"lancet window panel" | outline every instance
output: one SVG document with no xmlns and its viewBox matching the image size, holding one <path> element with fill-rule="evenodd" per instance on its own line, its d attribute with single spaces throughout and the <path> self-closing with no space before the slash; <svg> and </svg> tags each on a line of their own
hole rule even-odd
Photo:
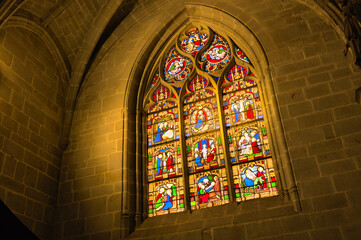
<svg viewBox="0 0 361 240">
<path fill-rule="evenodd" d="M 201 24 L 194 24 L 185 27 L 164 49 L 156 63 L 148 81 L 149 85 L 144 102 L 147 124 L 147 156 L 145 160 L 147 168 L 148 194 L 148 217 L 190 210 L 194 210 L 226 204 L 232 201 L 244 201 L 252 199 L 269 197 L 278 195 L 277 183 L 273 157 L 271 153 L 269 136 L 266 125 L 266 117 L 263 108 L 258 78 L 251 62 L 244 51 L 240 48 L 227 36 Z"/>
<path fill-rule="evenodd" d="M 186 140 L 187 149 L 186 151 L 187 155 L 188 167 L 188 172 L 190 173 L 202 171 L 209 169 L 220 167 L 225 165 L 225 158 L 221 135 L 219 131 L 210 133 L 199 136 L 193 137 Z"/>
</svg>

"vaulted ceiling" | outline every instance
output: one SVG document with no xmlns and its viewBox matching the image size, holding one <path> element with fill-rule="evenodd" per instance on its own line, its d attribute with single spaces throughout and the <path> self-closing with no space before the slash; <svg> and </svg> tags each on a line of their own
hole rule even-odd
<svg viewBox="0 0 361 240">
<path fill-rule="evenodd" d="M 151 0 L 2 0 L 0 3 L 0 28 L 10 24 L 14 26 L 27 28 L 31 30 L 36 29 L 37 35 L 44 40 L 51 49 L 55 56 L 56 61 L 63 76 L 65 85 L 67 85 L 66 93 L 67 97 L 67 109 L 70 113 L 64 125 L 70 125 L 71 119 L 71 113 L 74 108 L 81 83 L 90 68 L 102 46 L 116 28 L 136 6 Z M 297 0 L 313 8 L 317 8 L 335 25 L 342 25 L 342 20 L 341 12 L 338 5 L 339 0 Z"/>
<path fill-rule="evenodd" d="M 104 42 L 117 25 L 132 11 L 138 0 L 37 0 L 3 0 L 0 4 L 0 26 L 4 25 L 12 16 L 19 16 L 24 18 L 37 24 L 50 34 L 62 56 L 64 62 L 67 67 L 69 77 L 73 75 L 73 69 L 78 67 L 76 65 L 76 58 L 83 54 L 82 47 L 86 46 L 87 49 L 92 48 L 93 50 L 89 57 L 94 55 L 99 49 L 93 49 L 100 46 L 99 41 Z M 339 0 L 301 0 L 306 3 L 311 2 L 315 3 L 326 11 L 331 19 L 337 24 L 341 23 L 340 20 L 341 16 L 338 7 Z M 90 41 L 95 39 L 89 39 L 90 36 L 97 39 L 90 44 Z M 86 60 L 90 59 L 82 59 L 82 61 Z"/>
</svg>

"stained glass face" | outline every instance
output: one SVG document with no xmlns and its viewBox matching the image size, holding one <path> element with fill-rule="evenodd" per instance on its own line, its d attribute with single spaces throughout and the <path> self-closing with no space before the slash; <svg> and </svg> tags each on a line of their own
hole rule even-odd
<svg viewBox="0 0 361 240">
<path fill-rule="evenodd" d="M 148 115 L 147 131 L 148 133 L 148 146 L 151 146 L 167 142 L 174 140 L 179 139 L 179 124 L 178 117 L 177 108 L 173 108 L 168 110 L 151 114 Z"/>
<path fill-rule="evenodd" d="M 225 164 L 224 151 L 222 144 L 222 140 L 219 131 L 199 136 L 191 137 L 186 140 L 187 150 L 188 170 L 190 173 L 193 172 L 201 171 L 209 169 L 216 168 Z"/>
<path fill-rule="evenodd" d="M 228 94 L 223 95 L 224 106 L 224 110 L 226 118 L 226 125 L 227 127 L 238 124 L 256 120 L 263 119 L 263 115 L 261 103 L 259 96 L 258 87 L 246 89 L 244 90 L 240 90 L 236 92 L 226 93 Z"/>
<path fill-rule="evenodd" d="M 215 206 L 222 205 L 229 202 L 229 194 L 227 178 L 225 169 L 219 169 L 195 174 L 190 175 L 189 185 L 190 183 L 190 202 L 192 210 L 197 209 L 205 208 Z"/>
<path fill-rule="evenodd" d="M 148 149 L 148 181 L 152 181 L 174 177 L 182 174 L 181 153 L 179 142 L 180 141 L 176 141 L 171 143 L 157 146 Z"/>
<path fill-rule="evenodd" d="M 208 40 L 208 36 L 205 32 L 201 31 L 196 27 L 191 27 L 187 32 L 187 37 L 180 39 L 180 45 L 182 50 L 193 55 L 193 56 L 206 44 Z"/>
<path fill-rule="evenodd" d="M 219 120 L 218 113 L 214 97 L 210 99 L 208 99 L 194 103 L 189 104 L 184 107 L 184 120 L 186 129 L 185 134 L 186 137 L 200 133 L 215 129 L 219 129 Z"/>
<path fill-rule="evenodd" d="M 278 195 L 276 179 L 275 178 L 275 173 L 272 160 L 271 158 L 242 164 L 233 167 L 233 176 L 235 183 L 235 192 L 237 201 L 243 201 L 258 198 L 262 198 L 267 197 L 274 196 Z"/>
<path fill-rule="evenodd" d="M 160 181 L 152 183 L 149 183 L 149 205 L 148 216 L 150 217 L 155 216 L 184 211 L 184 189 L 183 182 L 182 178 L 175 178 L 164 181 Z"/>
<path fill-rule="evenodd" d="M 170 82 L 179 81 L 183 81 L 187 79 L 192 69 L 192 61 L 188 58 L 179 54 L 175 47 L 172 47 L 166 57 L 165 63 L 164 66 L 164 71 L 165 81 Z"/>
<path fill-rule="evenodd" d="M 263 121 L 259 121 L 254 123 L 243 125 L 238 126 L 227 130 L 229 141 L 229 146 L 231 158 L 231 163 L 237 163 L 250 161 L 271 156 L 269 145 L 269 140 L 267 134 L 266 128 Z"/>
<path fill-rule="evenodd" d="M 213 72 L 219 69 L 222 69 L 224 65 L 229 63 L 231 58 L 231 54 L 230 47 L 227 41 L 221 36 L 217 34 L 215 34 L 212 42 L 211 45 L 201 57 L 201 61 L 206 64 L 205 65 L 204 70 L 207 72 Z"/>
<path fill-rule="evenodd" d="M 192 210 L 227 204 L 230 200 L 230 193 L 235 195 L 236 201 L 241 201 L 278 195 L 275 173 L 269 142 L 256 75 L 251 72 L 254 68 L 245 53 L 231 41 L 206 27 L 189 26 L 171 45 L 170 49 L 154 69 L 163 69 L 150 77 L 150 88 L 145 106 L 147 113 L 147 157 L 146 161 L 149 192 L 149 217 L 189 210 L 185 204 L 188 200 Z M 180 141 L 180 136 L 184 136 L 184 141 Z M 195 58 L 198 63 L 193 65 Z M 184 199 L 185 194 L 190 199 Z M 184 182 L 189 182 L 185 187 Z M 233 181 L 232 185 L 227 183 Z"/>
</svg>

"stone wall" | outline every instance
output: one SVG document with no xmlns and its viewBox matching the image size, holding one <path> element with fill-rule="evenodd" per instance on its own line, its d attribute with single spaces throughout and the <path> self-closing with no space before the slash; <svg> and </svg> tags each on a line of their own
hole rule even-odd
<svg viewBox="0 0 361 240">
<path fill-rule="evenodd" d="M 352 57 L 343 55 L 344 42 L 338 33 L 340 29 L 329 22 L 324 11 L 310 0 L 254 0 L 181 1 L 141 0 L 103 45 L 84 79 L 76 104 L 68 146 L 61 157 L 59 139 L 62 120 L 64 95 L 59 84 L 60 80 L 50 54 L 37 38 L 28 31 L 8 28 L 0 30 L 1 108 L 0 164 L 1 168 L 0 197 L 27 226 L 44 239 L 118 239 L 128 236 L 133 239 L 355 239 L 361 236 L 361 188 L 358 184 L 361 180 L 361 106 L 354 101 L 355 91 L 361 84 L 361 71 L 352 65 Z M 136 161 L 140 156 L 138 139 L 143 138 L 137 129 L 141 120 L 137 118 L 137 94 L 144 84 L 141 79 L 147 64 L 170 36 L 189 18 L 223 28 L 229 33 L 241 34 L 239 25 L 244 24 L 258 40 L 248 44 L 265 55 L 269 61 L 260 67 L 269 74 L 275 89 L 269 99 L 276 98 L 283 128 L 280 135 L 274 129 L 270 129 L 279 142 L 285 140 L 299 194 L 299 207 L 288 200 L 286 190 L 278 197 L 231 204 L 213 208 L 140 220 L 136 199 L 147 198 L 136 192 L 136 179 L 143 174 L 136 171 Z M 50 226 L 55 205 L 56 209 L 54 229 Z M 71 62 L 77 65 L 76 59 L 69 49 Z M 61 28 L 62 23 L 53 23 L 54 30 Z M 275 161 L 283 161 L 277 155 Z M 63 36 L 70 41 L 73 37 Z"/>
<path fill-rule="evenodd" d="M 50 239 L 55 208 L 57 200 L 62 151 L 60 147 L 60 137 L 62 129 L 62 121 L 64 113 L 64 86 L 52 55 L 40 38 L 24 28 L 0 28 L 0 109 L 1 128 L 0 141 L 0 198 L 26 226 L 38 236 L 45 239 Z"/>
<path fill-rule="evenodd" d="M 187 16 L 175 16 L 184 8 L 189 17 L 208 17 L 211 24 L 222 23 L 237 32 L 236 21 L 230 21 L 229 14 L 249 27 L 259 40 L 269 61 L 269 66 L 262 66 L 269 70 L 274 84 L 286 140 L 300 196 L 300 211 L 295 211 L 293 204 L 284 204 L 282 196 L 271 199 L 263 199 L 204 210 L 147 219 L 137 227 L 131 238 L 146 239 L 225 239 L 260 239 L 276 238 L 315 239 L 352 239 L 360 235 L 360 188 L 357 183 L 361 180 L 360 162 L 361 108 L 354 100 L 354 91 L 361 84 L 360 71 L 353 66 L 351 57 L 343 57 L 343 40 L 315 5 L 307 6 L 295 1 L 277 1 L 263 0 L 258 2 L 250 1 L 198 1 L 185 5 L 179 2 L 145 2 L 136 7 L 130 16 L 120 25 L 111 38 L 104 46 L 104 54 L 98 57 L 99 64 L 91 69 L 76 109 L 69 146 L 64 156 L 59 206 L 60 214 L 56 237 L 68 239 L 78 236 L 87 239 L 116 239 L 127 230 L 123 222 L 134 215 L 134 173 L 129 165 L 136 155 L 134 139 L 135 114 L 133 114 L 136 98 L 132 88 L 137 88 L 140 78 L 133 78 L 134 69 L 144 69 L 145 63 L 141 55 L 147 52 L 142 48 L 155 47 L 157 43 L 148 43 L 155 39 L 162 41 L 159 36 L 170 34 L 162 28 L 175 29 Z M 122 206 L 128 202 L 127 209 Z"/>
</svg>

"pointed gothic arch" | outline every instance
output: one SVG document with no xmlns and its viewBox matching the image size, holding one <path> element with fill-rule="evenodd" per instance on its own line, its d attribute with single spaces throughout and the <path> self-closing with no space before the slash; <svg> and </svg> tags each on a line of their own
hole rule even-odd
<svg viewBox="0 0 361 240">
<path fill-rule="evenodd" d="M 143 179 L 143 215 L 155 216 L 157 211 L 161 214 L 183 211 L 185 209 L 190 209 L 194 210 L 212 205 L 221 205 L 233 201 L 240 201 L 247 200 L 250 194 L 252 199 L 267 196 L 275 196 L 281 193 L 282 197 L 287 196 L 297 203 L 297 193 L 293 191 L 295 189 L 292 169 L 287 170 L 292 172 L 286 176 L 285 170 L 291 166 L 287 164 L 288 159 L 280 160 L 284 154 L 285 149 L 281 150 L 275 146 L 283 145 L 276 143 L 275 137 L 271 137 L 270 146 L 262 140 L 265 136 L 256 139 L 258 145 L 254 147 L 253 152 L 247 156 L 247 154 L 241 154 L 240 145 L 235 151 L 229 150 L 232 148 L 228 142 L 227 135 L 229 137 L 237 131 L 239 136 L 234 135 L 234 140 L 232 144 L 237 145 L 243 132 L 251 134 L 252 128 L 255 132 L 257 127 L 266 133 L 265 129 L 277 132 L 274 126 L 280 125 L 280 122 L 275 124 L 274 121 L 279 121 L 277 111 L 277 106 L 272 106 L 274 99 L 270 100 L 269 94 L 274 95 L 273 87 L 271 82 L 266 82 L 269 78 L 267 71 L 267 59 L 263 53 L 262 48 L 257 48 L 258 52 L 262 52 L 261 56 L 257 55 L 254 50 L 249 52 L 251 48 L 244 39 L 231 37 L 221 29 L 222 34 L 210 27 L 197 21 L 188 21 L 168 42 L 168 43 L 158 55 L 158 59 L 152 61 L 148 66 L 150 70 L 144 76 L 142 82 L 147 83 L 143 91 L 147 92 L 144 98 L 138 97 L 138 99 L 143 99 L 143 107 L 146 111 L 139 110 L 138 114 L 143 114 L 143 119 L 148 117 L 147 126 L 143 125 L 143 127 L 148 129 L 151 125 L 151 131 L 142 131 L 148 136 L 148 147 L 143 146 L 143 162 L 148 161 L 148 164 L 143 164 L 143 174 L 148 167 L 147 179 Z M 202 163 L 196 160 L 197 153 L 191 150 L 190 146 L 197 145 L 199 141 L 214 141 L 214 139 L 210 140 L 205 136 L 213 131 L 208 131 L 198 136 L 203 139 L 198 139 L 196 142 L 188 143 L 189 135 L 198 135 L 194 128 L 198 125 L 194 122 L 185 120 L 183 115 L 186 109 L 188 101 L 192 103 L 190 87 L 194 81 L 197 82 L 197 79 L 205 85 L 203 91 L 213 91 L 217 92 L 212 98 L 212 93 L 204 98 L 207 100 L 218 98 L 218 102 L 211 103 L 215 106 L 218 104 L 222 110 L 218 109 L 219 123 L 215 128 L 220 129 L 218 138 L 219 142 L 215 148 L 217 153 L 220 148 L 224 148 L 223 153 L 216 166 L 210 166 L 211 163 Z M 179 130 L 177 132 L 177 138 L 179 142 L 174 148 L 172 152 L 177 154 L 176 162 L 172 162 L 171 166 L 165 161 L 160 161 L 165 163 L 163 169 L 156 164 L 160 164 L 157 156 L 162 150 L 167 151 L 167 143 L 157 145 L 165 149 L 152 149 L 149 144 L 155 144 L 154 140 L 159 141 L 160 133 L 158 123 L 153 124 L 149 117 L 153 112 L 148 107 L 154 107 L 158 99 L 153 99 L 152 104 L 150 95 L 155 94 L 156 90 L 162 87 L 166 87 L 173 95 L 168 94 L 176 103 L 168 108 L 170 108 L 182 105 L 178 109 Z M 265 104 L 259 104 L 258 108 L 253 106 L 255 99 L 251 99 L 254 110 L 248 111 L 250 116 L 241 116 L 244 118 L 248 118 L 249 122 L 244 122 L 237 128 L 232 126 L 231 119 L 236 122 L 238 114 L 247 115 L 247 111 L 232 114 L 229 110 L 224 110 L 226 104 L 222 102 L 222 98 L 230 105 L 232 101 L 231 97 L 226 97 L 228 91 L 237 94 L 237 93 L 252 94 L 257 94 L 257 100 L 264 99 Z M 188 30 L 188 42 L 190 37 L 189 30 L 196 26 L 196 28 L 207 29 L 209 41 L 205 41 L 205 43 L 198 46 L 199 50 L 190 50 L 191 46 L 179 44 L 174 45 L 174 43 L 184 41 Z M 208 59 L 206 62 L 206 54 L 210 54 L 210 48 L 215 48 L 215 43 L 217 37 L 223 40 L 224 47 L 228 47 L 230 59 L 224 63 L 220 65 L 215 60 L 213 65 Z M 209 176 L 213 177 L 210 181 L 216 184 L 214 178 L 218 181 L 219 175 L 222 181 L 219 187 L 221 189 L 216 191 L 212 188 L 213 195 L 214 200 L 210 200 L 205 196 L 203 200 L 198 187 L 198 191 L 195 191 L 197 184 L 201 184 L 201 179 L 206 178 L 210 179 Z M 250 183 L 253 186 L 247 186 L 244 181 L 246 168 L 253 176 L 258 176 L 257 180 Z M 261 122 L 251 118 L 256 118 L 261 114 L 262 124 L 261 126 L 250 126 L 250 123 L 255 121 L 257 125 Z M 183 63 L 183 67 L 177 70 L 178 66 L 174 67 L 176 61 L 179 61 L 182 56 L 184 57 Z M 209 142 L 207 142 L 208 154 L 208 159 L 212 151 Z M 196 162 L 203 166 L 202 170 L 196 169 Z M 268 193 L 262 196 L 261 192 L 266 188 Z M 237 171 L 239 176 L 243 176 L 243 179 L 235 177 Z M 176 190 L 176 184 L 180 184 L 181 188 Z M 276 187 L 275 177 L 280 184 Z M 172 177 L 168 171 L 175 171 Z M 251 152 L 252 144 L 250 141 L 249 149 Z M 256 111 L 264 112 L 266 117 L 264 118 L 263 114 Z M 259 146 L 259 153 L 254 151 Z M 206 101 L 202 102 L 203 106 L 207 105 Z M 154 111 L 163 112 L 160 108 Z M 207 162 L 206 155 L 202 160 Z M 216 70 L 212 71 L 212 67 L 216 66 Z M 266 183 L 262 182 L 261 174 Z M 150 196 L 144 193 L 150 191 Z M 188 160 L 190 154 L 194 156 Z M 256 136 L 262 133 L 257 131 Z M 248 50 L 250 55 L 244 53 Z M 275 153 L 271 155 L 270 149 Z M 214 26 L 214 29 L 219 29 L 219 27 Z M 262 170 L 257 173 L 257 168 Z M 218 38 L 218 46 L 221 41 Z M 251 84 L 246 87 L 248 81 Z M 173 132 L 171 135 L 176 139 Z M 290 177 L 291 181 L 285 179 Z M 173 55 L 170 59 L 169 60 L 169 55 Z M 207 83 L 202 82 L 203 78 Z M 144 157 L 144 154 L 151 157 Z M 273 157 L 274 165 L 271 162 Z M 191 59 L 191 63 L 186 62 Z M 222 67 L 217 68 L 217 64 Z M 241 84 L 246 84 L 241 88 Z M 239 87 L 236 91 L 234 87 Z M 153 140 L 149 140 L 151 135 Z M 174 154 L 169 154 L 174 158 Z M 288 186 L 292 186 L 290 191 Z M 256 45 L 254 41 L 251 44 Z M 217 72 L 215 75 L 211 72 Z M 162 99 L 159 99 L 163 105 Z M 215 155 L 217 159 L 220 156 Z M 202 150 L 200 147 L 199 154 Z M 208 168 L 204 169 L 207 164 Z M 147 203 L 144 204 L 145 198 Z M 252 57 L 247 58 L 247 55 Z M 253 58 L 255 62 L 253 65 Z M 189 69 L 186 70 L 187 65 Z M 167 135 L 165 131 L 163 134 Z"/>
<path fill-rule="evenodd" d="M 259 86 L 264 105 L 264 111 L 269 120 L 266 124 L 267 129 L 271 129 L 269 136 L 272 143 L 270 147 L 275 162 L 279 196 L 275 198 L 278 207 L 282 206 L 292 211 L 300 211 L 298 193 L 288 152 L 274 88 L 269 69 L 267 57 L 262 45 L 254 33 L 244 24 L 233 16 L 210 7 L 188 4 L 186 11 L 193 12 L 200 9 L 198 16 L 189 18 L 185 12 L 179 14 L 167 24 L 156 30 L 146 43 L 139 53 L 128 78 L 134 80 L 126 86 L 125 105 L 121 115 L 124 129 L 124 139 L 121 143 L 121 147 L 132 151 L 124 152 L 122 165 L 123 169 L 122 198 L 122 213 L 121 218 L 123 228 L 128 228 L 134 216 L 135 224 L 140 224 L 148 215 L 148 182 L 146 178 L 146 170 L 144 164 L 147 146 L 145 139 L 146 120 L 143 110 L 143 103 L 148 81 L 154 65 L 162 55 L 161 53 L 171 39 L 177 37 L 182 26 L 195 22 L 205 25 L 214 31 L 224 34 L 243 50 L 251 60 L 258 78 L 262 80 Z M 134 132 L 135 141 L 131 143 L 125 140 Z M 137 120 L 135 125 L 128 122 L 133 117 Z M 211 19 L 206 12 L 216 12 Z M 129 179 L 134 171 L 134 178 Z M 245 201 L 242 206 L 248 206 Z"/>
</svg>

